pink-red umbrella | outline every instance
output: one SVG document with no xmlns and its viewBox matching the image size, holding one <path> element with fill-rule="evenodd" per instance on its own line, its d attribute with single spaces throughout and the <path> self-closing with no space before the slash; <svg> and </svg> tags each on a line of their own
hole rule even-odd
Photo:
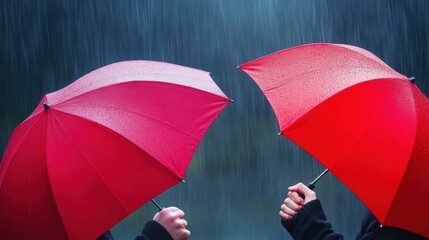
<svg viewBox="0 0 429 240">
<path fill-rule="evenodd" d="M 429 177 L 429 100 L 410 79 L 396 72 L 373 54 L 366 50 L 355 46 L 335 44 L 309 44 L 280 51 L 244 64 L 240 66 L 260 87 L 272 106 L 280 126 L 281 133 L 310 153 L 346 185 L 364 202 L 382 224 L 399 227 L 429 237 L 429 208 L 425 207 L 429 201 L 429 188 L 427 184 Z"/>
<path fill-rule="evenodd" d="M 63 89 L 46 95 L 31 115 L 14 130 L 4 154 L 0 167 L 0 239 L 76 239 L 81 240 L 94 239 L 152 198 L 182 180 L 194 152 L 207 129 L 222 110 L 230 101 L 209 76 L 208 72 L 172 64 L 148 61 L 127 61 L 109 65 L 89 73 Z"/>
</svg>

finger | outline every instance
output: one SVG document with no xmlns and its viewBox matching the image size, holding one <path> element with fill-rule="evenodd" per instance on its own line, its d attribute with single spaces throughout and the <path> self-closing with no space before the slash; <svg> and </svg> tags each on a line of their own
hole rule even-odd
<svg viewBox="0 0 429 240">
<path fill-rule="evenodd" d="M 300 182 L 294 185 L 289 187 L 288 190 L 291 191 L 297 191 L 300 185 L 304 185 Z"/>
<path fill-rule="evenodd" d="M 289 191 L 292 191 L 296 192 L 298 191 L 303 193 L 309 191 L 313 191 L 311 190 L 304 184 L 300 182 L 294 185 L 289 187 Z"/>
<path fill-rule="evenodd" d="M 292 200 L 289 198 L 287 198 L 284 203 L 284 205 L 285 205 L 289 208 L 297 212 L 298 211 L 302 208 L 302 204 L 297 203 Z"/>
<path fill-rule="evenodd" d="M 178 218 L 177 218 L 173 221 L 173 225 L 171 225 L 178 229 L 182 229 L 186 228 L 187 224 L 188 224 L 186 220 Z"/>
<path fill-rule="evenodd" d="M 188 226 L 188 222 L 184 219 L 180 220 L 182 221 L 181 225 L 185 228 Z"/>
<path fill-rule="evenodd" d="M 304 204 L 317 198 L 316 195 L 316 193 L 310 189 L 305 185 L 303 183 L 299 183 L 293 186 L 289 187 L 289 191 L 294 192 L 300 193 L 305 196 L 304 203 Z"/>
<path fill-rule="evenodd" d="M 288 198 L 295 203 L 299 205 L 303 205 L 304 203 L 304 199 L 300 196 L 298 192 L 290 191 L 288 194 Z"/>
<path fill-rule="evenodd" d="M 178 215 L 183 214 L 185 213 L 180 213 L 181 210 L 176 207 L 167 207 L 169 208 L 165 208 L 159 212 L 155 214 L 153 220 L 158 221 L 173 221 L 180 218 Z"/>
<path fill-rule="evenodd" d="M 181 219 L 184 218 L 185 214 L 184 211 L 180 210 L 179 208 L 177 211 L 175 211 L 176 216 Z"/>
<path fill-rule="evenodd" d="M 291 219 L 293 217 L 287 214 L 282 211 L 280 211 L 279 214 L 281 218 L 281 219 L 286 221 Z"/>
<path fill-rule="evenodd" d="M 171 215 L 173 213 L 179 209 L 175 207 L 166 207 L 168 208 L 164 208 L 155 215 L 156 217 L 156 215 L 167 216 Z"/>
<path fill-rule="evenodd" d="M 161 209 L 161 213 L 163 211 L 167 211 L 174 212 L 178 210 L 179 210 L 179 208 L 172 206 L 165 208 L 162 210 Z"/>
<path fill-rule="evenodd" d="M 288 194 L 288 198 L 292 201 L 299 205 L 303 205 L 304 203 L 304 199 L 300 196 L 298 192 L 293 191 L 289 191 Z M 286 199 L 285 200 L 286 202 Z"/>
<path fill-rule="evenodd" d="M 188 239 L 190 237 L 191 233 L 189 230 L 185 229 L 184 229 L 183 233 L 183 237 L 184 239 Z"/>
<path fill-rule="evenodd" d="M 281 207 L 281 211 L 282 211 L 287 214 L 293 216 L 297 214 L 297 212 L 283 204 Z"/>
</svg>

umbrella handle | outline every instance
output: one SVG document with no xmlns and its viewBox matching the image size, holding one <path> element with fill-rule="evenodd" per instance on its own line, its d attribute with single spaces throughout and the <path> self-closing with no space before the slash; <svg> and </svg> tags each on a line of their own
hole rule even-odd
<svg viewBox="0 0 429 240">
<path fill-rule="evenodd" d="M 311 182 L 308 183 L 307 186 L 310 190 L 313 190 L 315 187 L 315 183 L 323 177 L 329 170 L 327 169 L 325 169 L 322 173 Z M 298 193 L 301 198 L 304 199 L 305 199 L 305 196 L 303 194 L 299 193 Z"/>
<path fill-rule="evenodd" d="M 313 190 L 315 187 L 315 185 L 311 182 L 310 181 L 307 185 L 307 187 L 311 190 Z M 299 196 L 304 200 L 305 200 L 305 196 L 301 193 L 298 193 Z"/>
</svg>

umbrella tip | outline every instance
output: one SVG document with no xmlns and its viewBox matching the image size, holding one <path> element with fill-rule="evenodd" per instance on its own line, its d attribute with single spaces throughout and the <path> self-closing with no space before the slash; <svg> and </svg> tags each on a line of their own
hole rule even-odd
<svg viewBox="0 0 429 240">
<path fill-rule="evenodd" d="M 412 81 L 410 82 L 414 84 L 415 82 L 415 77 L 410 77 L 409 80 Z"/>
<path fill-rule="evenodd" d="M 184 183 L 186 182 L 184 179 L 180 180 Z"/>
<path fill-rule="evenodd" d="M 50 105 L 46 102 L 44 102 L 43 105 L 45 110 L 48 110 L 50 107 Z"/>
<path fill-rule="evenodd" d="M 280 136 L 282 133 L 280 132 L 276 135 Z"/>
<path fill-rule="evenodd" d="M 229 102 L 234 103 L 234 100 L 232 99 L 229 100 L 231 101 Z"/>
<path fill-rule="evenodd" d="M 240 69 L 240 66 L 237 66 L 236 69 Z"/>
</svg>

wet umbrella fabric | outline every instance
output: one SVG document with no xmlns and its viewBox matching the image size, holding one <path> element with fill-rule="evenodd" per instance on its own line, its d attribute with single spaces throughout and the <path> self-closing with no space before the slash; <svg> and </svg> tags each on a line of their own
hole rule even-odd
<svg viewBox="0 0 429 240">
<path fill-rule="evenodd" d="M 366 50 L 354 46 L 334 44 L 309 44 L 288 49 L 271 54 L 240 66 L 259 86 L 272 106 L 280 126 L 281 133 L 308 152 L 325 166 L 360 198 L 383 224 L 402 228 L 429 237 L 428 216 L 429 189 L 427 185 L 429 178 L 429 100 L 408 78 L 396 72 L 373 54 Z"/>
<path fill-rule="evenodd" d="M 207 72 L 168 63 L 145 61 L 127 61 L 109 65 L 89 73 L 63 89 L 46 95 L 31 115 L 13 131 L 0 166 L 0 239 L 94 239 L 152 198 L 182 180 L 192 156 L 207 129 L 222 110 L 230 101 L 209 76 Z"/>
</svg>

